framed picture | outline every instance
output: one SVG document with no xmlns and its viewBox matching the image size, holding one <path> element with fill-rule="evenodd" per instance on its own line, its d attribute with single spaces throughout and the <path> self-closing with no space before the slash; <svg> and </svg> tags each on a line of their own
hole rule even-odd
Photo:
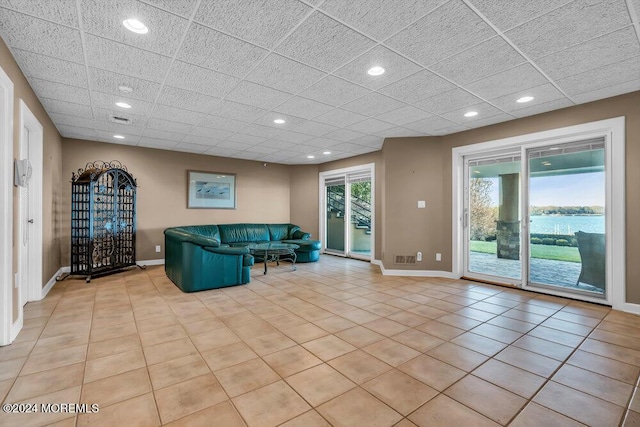
<svg viewBox="0 0 640 427">
<path fill-rule="evenodd" d="M 188 171 L 188 208 L 236 209 L 236 174 L 211 172 L 193 171 Z"/>
</svg>

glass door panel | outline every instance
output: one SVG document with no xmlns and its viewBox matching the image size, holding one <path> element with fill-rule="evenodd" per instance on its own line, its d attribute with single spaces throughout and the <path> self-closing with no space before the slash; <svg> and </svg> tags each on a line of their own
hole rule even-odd
<svg viewBox="0 0 640 427">
<path fill-rule="evenodd" d="M 522 273 L 521 251 L 520 184 L 520 156 L 519 152 L 467 160 L 467 184 L 465 216 L 466 234 L 466 275 L 472 277 L 504 283 L 516 284 L 521 281 Z"/>
<path fill-rule="evenodd" d="M 528 170 L 528 211 L 530 223 L 529 232 L 529 285 L 541 285 L 598 296 L 605 296 L 605 236 L 605 148 L 603 139 L 598 139 L 567 144 L 562 144 L 527 150 Z"/>
<path fill-rule="evenodd" d="M 349 176 L 350 195 L 349 210 L 349 254 L 354 257 L 370 259 L 371 254 L 371 236 L 372 232 L 371 227 L 372 223 L 371 192 L 371 177 L 370 176 Z"/>
<path fill-rule="evenodd" d="M 338 254 L 345 254 L 345 217 L 346 213 L 345 192 L 345 181 L 343 177 L 340 179 L 326 180 L 325 185 L 326 212 L 327 216 L 326 221 L 326 251 Z"/>
</svg>

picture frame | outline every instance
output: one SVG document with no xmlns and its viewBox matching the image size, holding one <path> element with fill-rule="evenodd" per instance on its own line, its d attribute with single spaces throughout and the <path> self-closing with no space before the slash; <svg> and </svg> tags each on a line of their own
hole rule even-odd
<svg viewBox="0 0 640 427">
<path fill-rule="evenodd" d="M 236 209 L 236 174 L 216 172 L 196 171 L 188 170 L 188 191 L 187 208 L 192 209 Z"/>
</svg>

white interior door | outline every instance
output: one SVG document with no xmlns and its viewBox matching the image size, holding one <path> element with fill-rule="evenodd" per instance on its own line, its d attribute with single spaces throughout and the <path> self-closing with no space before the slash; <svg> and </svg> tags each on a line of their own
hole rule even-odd
<svg viewBox="0 0 640 427">
<path fill-rule="evenodd" d="M 32 171 L 31 162 L 29 158 L 30 133 L 28 128 L 23 126 L 21 130 L 20 157 L 21 167 L 16 167 L 20 184 L 19 189 L 19 205 L 18 209 L 19 227 L 18 245 L 19 249 L 18 267 L 18 291 L 20 304 L 23 306 L 28 302 L 29 294 L 29 284 L 31 283 L 29 263 L 30 264 L 29 250 L 31 229 L 34 223 L 32 210 L 33 202 L 30 200 L 32 196 L 30 190 Z"/>
</svg>

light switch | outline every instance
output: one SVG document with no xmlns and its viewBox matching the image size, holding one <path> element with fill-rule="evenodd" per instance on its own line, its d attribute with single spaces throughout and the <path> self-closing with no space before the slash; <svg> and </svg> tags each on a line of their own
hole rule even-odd
<svg viewBox="0 0 640 427">
<path fill-rule="evenodd" d="M 426 208 L 426 201 L 419 201 L 417 202 L 418 206 L 416 207 L 421 208 Z"/>
</svg>

